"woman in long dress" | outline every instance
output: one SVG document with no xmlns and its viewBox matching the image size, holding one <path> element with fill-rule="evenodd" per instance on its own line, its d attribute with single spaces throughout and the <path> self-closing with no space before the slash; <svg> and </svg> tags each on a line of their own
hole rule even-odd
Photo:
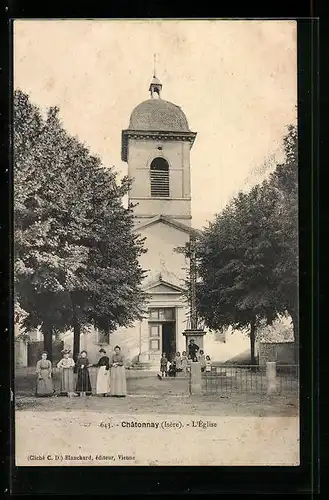
<svg viewBox="0 0 329 500">
<path fill-rule="evenodd" d="M 110 365 L 109 358 L 106 354 L 106 351 L 102 348 L 99 352 L 101 356 L 98 362 L 95 366 L 99 368 L 97 375 L 96 390 L 96 394 L 103 395 L 105 398 L 110 391 Z"/>
<path fill-rule="evenodd" d="M 79 357 L 75 366 L 75 370 L 77 373 L 77 377 L 76 392 L 80 393 L 80 397 L 81 396 L 91 395 L 92 390 L 91 387 L 89 372 L 88 367 L 92 366 L 89 362 L 86 351 L 82 351 Z"/>
<path fill-rule="evenodd" d="M 57 367 L 61 372 L 61 394 L 66 395 L 70 397 L 74 394 L 74 376 L 73 371 L 75 364 L 74 360 L 69 356 L 69 351 L 65 350 L 62 353 L 62 359 L 58 362 Z"/>
<path fill-rule="evenodd" d="M 111 369 L 111 395 L 117 397 L 122 397 L 126 396 L 127 392 L 126 381 L 126 376 L 124 362 L 124 358 L 121 352 L 121 348 L 117 345 L 114 350 L 114 354 L 112 356 L 110 361 Z"/>
<path fill-rule="evenodd" d="M 47 359 L 47 352 L 44 351 L 41 355 L 41 360 L 38 361 L 36 365 L 37 382 L 36 391 L 36 395 L 42 397 L 50 396 L 54 393 L 52 377 L 52 365 L 51 361 Z"/>
</svg>

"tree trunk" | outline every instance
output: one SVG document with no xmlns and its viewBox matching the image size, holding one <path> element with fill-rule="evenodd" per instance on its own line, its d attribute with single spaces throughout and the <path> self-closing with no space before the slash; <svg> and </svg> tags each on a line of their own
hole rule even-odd
<svg viewBox="0 0 329 500">
<path fill-rule="evenodd" d="M 74 329 L 73 348 L 73 359 L 76 361 L 80 352 L 80 341 L 81 327 L 75 315 L 74 316 L 74 323 L 73 325 Z"/>
<path fill-rule="evenodd" d="M 42 330 L 44 341 L 44 350 L 47 352 L 49 361 L 52 361 L 52 327 L 45 325 L 43 325 Z"/>
<path fill-rule="evenodd" d="M 74 293 L 70 292 L 70 297 L 72 306 L 73 326 L 74 335 L 73 336 L 73 357 L 74 361 L 77 361 L 79 353 L 80 353 L 80 341 L 81 327 L 80 323 L 78 319 L 76 304 L 74 300 L 73 294 Z"/>
<path fill-rule="evenodd" d="M 251 359 L 251 363 L 252 365 L 256 365 L 255 348 L 256 328 L 256 322 L 254 318 L 250 323 L 250 339 Z"/>
</svg>

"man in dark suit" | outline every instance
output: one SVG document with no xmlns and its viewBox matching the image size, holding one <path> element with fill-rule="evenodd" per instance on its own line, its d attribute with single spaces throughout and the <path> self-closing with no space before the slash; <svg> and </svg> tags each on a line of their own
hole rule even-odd
<svg viewBox="0 0 329 500">
<path fill-rule="evenodd" d="M 197 360 L 197 353 L 199 350 L 199 346 L 196 344 L 195 343 L 194 339 L 192 339 L 189 341 L 188 350 L 188 354 L 191 356 L 192 360 L 192 361 L 196 362 Z"/>
</svg>

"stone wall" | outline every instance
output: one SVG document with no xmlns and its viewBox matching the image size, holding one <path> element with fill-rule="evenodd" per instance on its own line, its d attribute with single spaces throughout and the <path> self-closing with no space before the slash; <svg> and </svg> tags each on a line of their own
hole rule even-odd
<svg viewBox="0 0 329 500">
<path fill-rule="evenodd" d="M 164 141 L 142 140 L 129 139 L 128 168 L 128 173 L 130 177 L 134 179 L 129 195 L 131 201 L 139 203 L 134 210 L 136 217 L 142 215 L 151 217 L 160 214 L 169 215 L 180 221 L 188 223 L 191 216 L 191 202 L 190 195 L 191 191 L 190 178 L 190 145 L 188 141 Z M 152 198 L 150 195 L 150 164 L 155 157 L 162 157 L 166 159 L 169 164 L 170 188 L 170 198 L 166 199 Z"/>
<path fill-rule="evenodd" d="M 21 340 L 15 340 L 15 366 L 18 367 L 27 367 L 28 365 L 27 348 L 27 344 L 25 341 Z"/>
<path fill-rule="evenodd" d="M 284 364 L 291 365 L 295 364 L 295 346 L 293 342 L 282 342 L 278 343 L 260 342 L 258 346 L 259 365 L 264 365 L 268 362 L 274 361 L 278 364 Z"/>
</svg>

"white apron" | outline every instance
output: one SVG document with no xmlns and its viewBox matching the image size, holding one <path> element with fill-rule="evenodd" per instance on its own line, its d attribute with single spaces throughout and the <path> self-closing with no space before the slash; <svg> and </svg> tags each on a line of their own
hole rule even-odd
<svg viewBox="0 0 329 500">
<path fill-rule="evenodd" d="M 101 366 L 98 371 L 97 377 L 96 388 L 96 393 L 99 394 L 104 394 L 109 393 L 110 389 L 110 370 L 106 370 L 106 366 Z"/>
</svg>

